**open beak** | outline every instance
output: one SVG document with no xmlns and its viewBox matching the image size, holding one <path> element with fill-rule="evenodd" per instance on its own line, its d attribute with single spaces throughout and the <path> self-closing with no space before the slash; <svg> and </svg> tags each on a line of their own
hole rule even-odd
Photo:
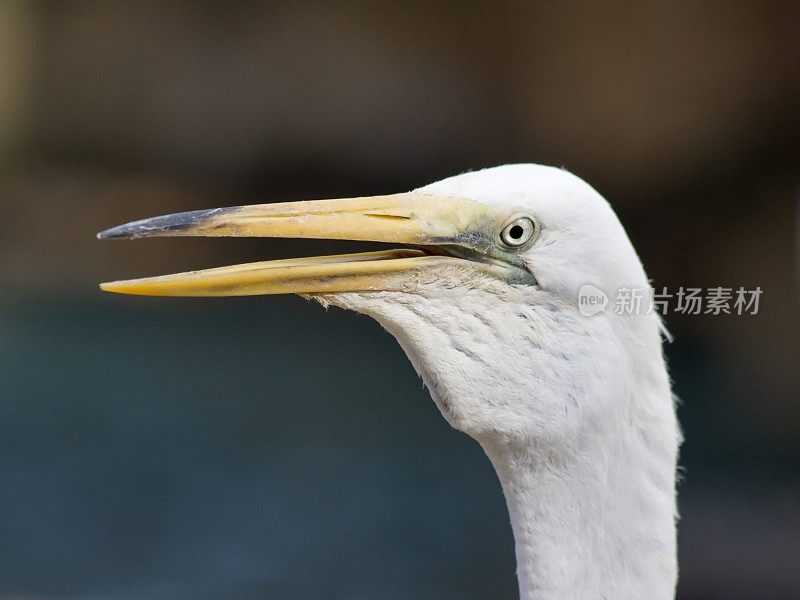
<svg viewBox="0 0 800 600">
<path fill-rule="evenodd" d="M 317 294 L 353 291 L 388 291 L 404 289 L 415 276 L 435 268 L 470 265 L 500 277 L 507 269 L 496 261 L 482 260 L 490 245 L 495 216 L 488 207 L 472 200 L 407 193 L 394 195 L 245 206 L 186 212 L 132 222 L 98 233 L 99 239 L 168 236 L 223 236 L 332 239 L 388 242 L 411 246 L 415 248 L 355 254 L 268 261 L 147 278 L 105 283 L 100 286 L 103 290 L 128 294 L 170 296 L 227 296 L 296 293 Z"/>
</svg>

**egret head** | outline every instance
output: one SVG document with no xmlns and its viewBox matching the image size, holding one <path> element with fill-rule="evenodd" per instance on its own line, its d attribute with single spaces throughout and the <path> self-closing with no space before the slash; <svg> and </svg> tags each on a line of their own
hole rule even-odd
<svg viewBox="0 0 800 600">
<path fill-rule="evenodd" d="M 406 249 L 348 255 L 272 261 L 104 284 L 107 291 L 152 295 L 207 296 L 296 293 L 373 316 L 396 337 L 423 378 L 442 413 L 451 424 L 483 442 L 518 439 L 583 443 L 617 422 L 608 415 L 629 416 L 632 402 L 626 395 L 623 374 L 637 358 L 628 342 L 652 346 L 660 360 L 657 317 L 649 315 L 623 317 L 610 310 L 588 317 L 579 312 L 578 292 L 587 283 L 610 295 L 621 286 L 647 288 L 644 271 L 620 223 L 604 199 L 584 181 L 558 168 L 528 164 L 503 166 L 455 176 L 402 195 L 236 207 L 177 214 L 130 223 L 98 234 L 102 238 L 128 238 L 171 235 L 256 236 L 368 240 L 403 244 Z M 595 386 L 607 391 L 587 406 L 584 393 Z M 620 381 L 608 381 L 609 373 L 619 372 Z"/>
</svg>

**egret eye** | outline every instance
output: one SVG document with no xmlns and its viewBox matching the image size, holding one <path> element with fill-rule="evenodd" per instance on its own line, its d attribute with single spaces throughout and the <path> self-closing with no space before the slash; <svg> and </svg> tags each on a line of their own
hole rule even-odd
<svg viewBox="0 0 800 600">
<path fill-rule="evenodd" d="M 533 237 L 536 232 L 536 224 L 530 217 L 519 217 L 504 227 L 500 234 L 500 237 L 504 244 L 513 247 L 518 247 L 524 245 Z"/>
</svg>

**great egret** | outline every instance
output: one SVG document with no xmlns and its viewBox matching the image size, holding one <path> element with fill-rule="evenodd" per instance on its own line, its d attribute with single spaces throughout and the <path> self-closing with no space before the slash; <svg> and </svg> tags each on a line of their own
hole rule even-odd
<svg viewBox="0 0 800 600">
<path fill-rule="evenodd" d="M 675 472 L 680 435 L 661 346 L 659 317 L 654 312 L 601 310 L 590 316 L 579 310 L 578 293 L 585 284 L 610 296 L 618 288 L 649 290 L 646 274 L 625 232 L 608 203 L 587 183 L 562 169 L 522 163 L 469 172 L 403 194 L 201 210 L 137 221 L 101 232 L 99 238 L 130 238 L 154 236 L 253 236 L 363 240 L 400 243 L 412 248 L 368 253 L 271 261 L 102 284 L 102 290 L 143 295 L 208 296 L 295 293 L 373 316 L 399 341 L 447 422 L 479 441 L 495 468 L 507 501 L 515 542 L 519 588 L 521 599 L 673 599 L 677 574 Z"/>
</svg>

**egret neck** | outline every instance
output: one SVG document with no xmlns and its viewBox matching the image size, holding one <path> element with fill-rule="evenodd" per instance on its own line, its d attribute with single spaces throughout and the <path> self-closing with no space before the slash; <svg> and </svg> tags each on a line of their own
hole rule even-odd
<svg viewBox="0 0 800 600">
<path fill-rule="evenodd" d="M 674 597 L 676 574 L 674 470 L 679 437 L 661 347 L 658 316 L 651 314 L 587 319 L 543 297 L 504 295 L 501 300 L 485 287 L 443 302 L 435 290 L 450 283 L 442 280 L 419 286 L 415 295 L 388 293 L 379 295 L 343 294 L 323 296 L 321 300 L 370 315 L 395 336 L 427 386 L 436 405 L 450 425 L 478 440 L 497 472 L 506 499 L 515 541 L 520 600 L 592 599 L 668 600 Z"/>
<path fill-rule="evenodd" d="M 672 484 L 670 480 L 648 481 L 654 472 L 653 464 L 642 464 L 630 457 L 645 455 L 634 436 L 604 461 L 591 456 L 554 456 L 552 452 L 535 444 L 500 444 L 488 442 L 481 443 L 499 477 L 506 500 L 514 537 L 520 600 L 548 600 L 596 598 L 673 599 L 675 584 L 675 541 L 672 505 L 663 500 Z M 630 483 L 632 479 L 643 483 L 638 487 Z M 653 494 L 653 487 L 665 488 Z"/>
</svg>

